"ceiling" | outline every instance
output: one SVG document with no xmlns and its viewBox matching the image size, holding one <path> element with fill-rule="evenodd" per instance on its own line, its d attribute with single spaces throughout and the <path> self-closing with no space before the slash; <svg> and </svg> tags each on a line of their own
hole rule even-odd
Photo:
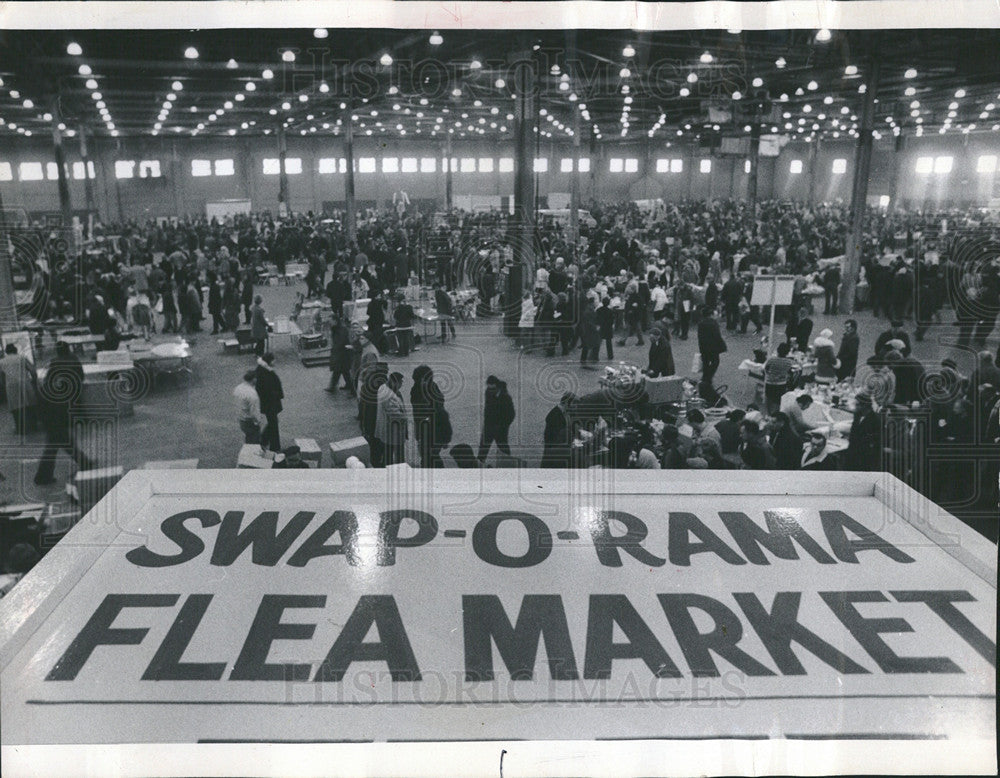
<svg viewBox="0 0 1000 778">
<path fill-rule="evenodd" d="M 876 59 L 881 67 L 874 124 L 879 136 L 1000 131 L 1000 30 L 955 30 L 816 31 L 812 30 L 643 32 L 600 30 L 545 32 L 390 30 L 235 29 L 231 30 L 0 31 L 0 144 L 19 136 L 47 136 L 54 120 L 72 137 L 82 126 L 97 137 L 220 137 L 271 134 L 342 136 L 346 122 L 353 120 L 355 136 L 512 140 L 516 100 L 511 95 L 524 61 L 535 62 L 540 132 L 547 138 L 572 141 L 576 113 L 581 143 L 707 141 L 709 136 L 744 136 L 757 115 L 764 131 L 799 138 L 854 138 L 862 111 L 864 83 Z"/>
</svg>

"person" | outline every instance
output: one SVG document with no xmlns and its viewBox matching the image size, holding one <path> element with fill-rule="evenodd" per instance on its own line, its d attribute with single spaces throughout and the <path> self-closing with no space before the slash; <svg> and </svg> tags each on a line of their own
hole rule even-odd
<svg viewBox="0 0 1000 778">
<path fill-rule="evenodd" d="M 372 340 L 370 331 L 366 329 L 359 331 L 357 339 L 357 362 L 355 378 L 357 396 L 359 397 L 359 408 L 360 406 L 360 393 L 361 387 L 367 379 L 369 375 L 381 358 L 381 354 Z"/>
<path fill-rule="evenodd" d="M 699 349 L 702 361 L 702 380 L 710 384 L 719 366 L 721 354 L 727 351 L 726 344 L 722 337 L 718 323 L 714 317 L 714 311 L 706 305 L 701 308 L 702 318 L 698 323 L 697 329 Z"/>
<path fill-rule="evenodd" d="M 834 264 L 827 268 L 822 277 L 822 286 L 824 290 L 824 314 L 829 315 L 836 314 L 838 310 L 839 294 L 839 289 L 841 282 L 841 269 L 839 264 Z"/>
<path fill-rule="evenodd" d="M 781 399 L 779 410 L 788 416 L 792 428 L 799 437 L 805 436 L 808 432 L 818 426 L 807 421 L 804 417 L 804 412 L 814 403 L 811 395 L 807 393 L 797 395 L 793 392 L 787 392 Z"/>
<path fill-rule="evenodd" d="M 837 370 L 840 366 L 835 355 L 832 330 L 824 328 L 813 342 L 813 353 L 817 362 L 815 380 L 817 384 L 834 384 L 837 380 Z"/>
<path fill-rule="evenodd" d="M 450 448 L 450 454 L 458 469 L 476 469 L 481 467 L 482 463 L 476 458 L 475 453 L 469 444 L 461 443 Z"/>
<path fill-rule="evenodd" d="M 374 289 L 367 305 L 367 320 L 366 324 L 369 339 L 381 353 L 385 353 L 386 347 L 384 334 L 386 323 L 387 302 L 382 296 L 378 289 Z"/>
<path fill-rule="evenodd" d="M 55 483 L 54 475 L 55 461 L 60 448 L 70 453 L 80 470 L 90 469 L 91 462 L 80 447 L 72 417 L 78 406 L 84 383 L 84 371 L 79 359 L 71 351 L 69 345 L 60 340 L 56 344 L 56 355 L 50 362 L 39 392 L 39 409 L 46 433 L 46 442 L 33 483 L 41 486 Z"/>
<path fill-rule="evenodd" d="M 843 381 L 854 377 L 856 372 L 860 345 L 857 321 L 853 319 L 847 319 L 844 324 L 844 334 L 836 357 L 840 364 L 836 372 L 838 381 Z"/>
<path fill-rule="evenodd" d="M 908 356 L 911 352 L 911 342 L 908 334 L 903 328 L 903 320 L 895 319 L 890 322 L 890 328 L 879 335 L 876 341 L 874 351 L 875 357 L 884 357 L 889 343 L 894 340 L 902 341 L 903 347 L 900 351 L 903 356 Z"/>
<path fill-rule="evenodd" d="M 405 463 L 405 443 L 408 437 L 408 426 L 405 405 L 400 391 L 403 383 L 403 374 L 394 371 L 377 390 L 377 410 L 375 430 L 375 437 L 379 440 L 384 453 L 384 466 Z"/>
<path fill-rule="evenodd" d="M 625 346 L 628 338 L 634 334 L 637 338 L 637 345 L 644 345 L 642 325 L 643 307 L 639 294 L 639 287 L 637 282 L 633 279 L 627 282 L 624 298 L 624 309 L 625 333 L 618 341 L 618 345 Z"/>
<path fill-rule="evenodd" d="M 329 360 L 330 380 L 326 391 L 332 393 L 337 390 L 339 380 L 342 376 L 344 384 L 343 388 L 348 390 L 352 396 L 356 396 L 355 387 L 350 375 L 350 332 L 348 327 L 341 317 L 335 314 L 331 326 L 331 348 Z"/>
<path fill-rule="evenodd" d="M 301 458 L 301 451 L 300 447 L 296 445 L 288 446 L 281 454 L 276 455 L 272 468 L 275 469 L 309 469 L 309 464 Z"/>
<path fill-rule="evenodd" d="M 412 372 L 413 385 L 410 392 L 410 400 L 414 423 L 414 430 L 421 466 L 427 468 L 444 468 L 444 463 L 441 457 L 441 450 L 450 443 L 452 432 L 442 392 L 434 380 L 432 369 L 426 365 L 419 365 Z"/>
<path fill-rule="evenodd" d="M 721 445 L 721 436 L 714 426 L 708 424 L 705 415 L 700 409 L 695 408 L 687 411 L 685 418 L 692 431 L 688 465 L 697 467 L 724 468 Z M 694 464 L 689 459 L 697 459 L 702 461 Z"/>
<path fill-rule="evenodd" d="M 130 297 L 129 304 L 131 308 L 129 319 L 134 329 L 144 340 L 149 341 L 152 327 L 152 311 L 150 301 L 148 294 L 148 290 L 138 290 Z"/>
<path fill-rule="evenodd" d="M 262 448 L 266 447 L 273 452 L 281 451 L 278 421 L 278 414 L 283 410 L 282 401 L 284 397 L 281 380 L 274 369 L 275 356 L 272 352 L 267 352 L 257 359 L 255 386 L 260 402 L 261 412 L 265 419 L 265 426 L 262 432 Z"/>
<path fill-rule="evenodd" d="M 22 579 L 41 559 L 39 552 L 31 543 L 21 542 L 11 546 L 4 562 L 4 575 L 0 576 L 0 599 L 10 593 L 16 583 Z"/>
<path fill-rule="evenodd" d="M 222 297 L 222 315 L 224 331 L 235 332 L 239 326 L 239 294 L 237 281 L 231 277 L 227 277 L 224 282 Z"/>
<path fill-rule="evenodd" d="M 435 306 L 439 316 L 446 317 L 441 320 L 441 332 L 440 339 L 443 344 L 447 339 L 447 334 L 449 330 L 453 341 L 456 337 L 456 332 L 454 322 L 454 305 L 451 297 L 446 290 L 443 283 L 438 283 L 435 288 Z"/>
<path fill-rule="evenodd" d="M 849 441 L 844 460 L 848 469 L 855 471 L 881 471 L 886 469 L 886 453 L 883 446 L 883 416 L 873 409 L 871 395 L 862 389 L 855 396 L 856 405 L 854 417 L 849 435 Z"/>
<path fill-rule="evenodd" d="M 770 444 L 775 456 L 775 468 L 781 470 L 799 470 L 803 447 L 803 441 L 793 428 L 786 413 L 778 411 L 773 414 L 770 425 Z"/>
<path fill-rule="evenodd" d="M 536 310 L 533 296 L 530 291 L 525 290 L 522 297 L 518 327 L 518 344 L 520 349 L 531 348 L 534 344 L 534 331 Z M 444 324 L 442 321 L 442 342 L 444 342 Z"/>
<path fill-rule="evenodd" d="M 812 430 L 809 434 L 808 444 L 802 454 L 800 465 L 800 469 L 810 471 L 827 471 L 839 469 L 834 454 L 827 448 L 827 434 L 821 430 Z"/>
<path fill-rule="evenodd" d="M 614 312 L 610 309 L 611 298 L 605 296 L 602 300 L 601 305 L 596 311 L 596 317 L 599 330 L 599 338 L 604 341 L 606 348 L 607 359 L 611 361 L 614 357 L 613 348 L 614 322 Z"/>
<path fill-rule="evenodd" d="M 381 468 L 385 466 L 385 448 L 383 440 L 377 435 L 378 413 L 379 406 L 378 401 L 379 391 L 389 378 L 388 364 L 384 362 L 378 362 L 366 374 L 364 380 L 360 383 L 358 388 L 360 429 L 369 446 L 371 465 L 375 468 Z"/>
<path fill-rule="evenodd" d="M 268 334 L 268 327 L 267 322 L 262 304 L 263 298 L 259 294 L 254 297 L 253 306 L 250 310 L 250 317 L 251 339 L 254 343 L 254 352 L 258 358 L 264 355 Z"/>
<path fill-rule="evenodd" d="M 326 287 L 326 294 L 330 302 L 332 311 L 335 317 L 339 317 L 343 315 L 343 303 L 351 299 L 352 291 L 351 286 L 346 267 L 341 266 L 333 275 Z"/>
<path fill-rule="evenodd" d="M 987 385 L 991 386 L 996 390 L 1000 390 L 1000 370 L 994 362 L 993 356 L 987 349 L 977 353 L 977 365 L 969 377 L 968 384 L 968 398 L 975 408 L 980 408 L 982 404 L 980 400 L 980 396 Z"/>
<path fill-rule="evenodd" d="M 405 358 L 413 350 L 414 344 L 413 321 L 416 313 L 407 299 L 401 293 L 393 315 L 396 328 L 396 338 L 398 346 L 398 355 Z"/>
<path fill-rule="evenodd" d="M 208 301 L 208 311 L 212 318 L 213 326 L 212 334 L 218 334 L 225 331 L 225 324 L 222 315 L 222 302 L 223 282 L 211 272 L 207 274 L 207 281 L 209 286 Z"/>
<path fill-rule="evenodd" d="M 724 418 L 715 424 L 715 429 L 720 437 L 720 446 L 722 458 L 734 467 L 738 467 L 740 463 L 738 451 L 740 436 L 739 426 L 746 414 L 744 410 L 735 408 L 728 412 Z"/>
<path fill-rule="evenodd" d="M 244 444 L 259 444 L 261 428 L 260 405 L 260 400 L 254 384 L 256 380 L 256 369 L 250 369 L 244 373 L 242 382 L 233 389 L 233 395 L 236 399 L 238 411 L 238 424 L 244 435 Z"/>
<path fill-rule="evenodd" d="M 485 462 L 494 441 L 499 451 L 510 458 L 511 454 L 508 440 L 509 428 L 515 419 L 515 411 L 512 399 L 507 389 L 507 384 L 494 375 L 489 375 L 486 380 L 482 431 L 477 457 L 480 462 Z"/>
<path fill-rule="evenodd" d="M 907 406 L 913 403 L 918 403 L 922 401 L 921 386 L 925 371 L 923 365 L 912 356 L 901 356 L 898 352 L 891 351 L 885 355 L 895 379 L 896 388 L 894 402 Z"/>
<path fill-rule="evenodd" d="M 600 331 L 594 299 L 589 297 L 586 302 L 580 317 L 579 329 L 581 344 L 581 350 L 580 363 L 582 367 L 588 364 L 594 365 L 598 360 L 600 347 Z"/>
<path fill-rule="evenodd" d="M 777 354 L 769 358 L 764 365 L 764 391 L 768 414 L 772 414 L 779 408 L 782 397 L 789 389 L 794 363 L 788 355 L 791 347 L 787 341 L 778 345 Z"/>
<path fill-rule="evenodd" d="M 808 308 L 803 306 L 798 309 L 798 316 L 790 320 L 786 332 L 787 338 L 797 350 L 804 352 L 807 350 L 809 341 L 813 327 L 813 322 L 809 316 Z"/>
<path fill-rule="evenodd" d="M 739 448 L 739 452 L 745 468 L 755 470 L 770 470 L 775 469 L 775 455 L 763 432 L 756 421 L 745 419 L 740 424 L 741 442 Z"/>
<path fill-rule="evenodd" d="M 571 418 L 572 409 L 576 401 L 576 395 L 571 392 L 566 392 L 561 397 L 558 404 L 550 410 L 546 417 L 543 435 L 543 454 L 541 460 L 541 468 L 563 468 L 568 467 L 570 460 L 570 444 L 573 436 Z"/>
<path fill-rule="evenodd" d="M 200 331 L 200 324 L 202 317 L 201 300 L 196 289 L 194 278 L 188 282 L 181 302 L 181 310 L 182 324 L 185 334 L 191 336 Z"/>
<path fill-rule="evenodd" d="M 663 454 L 661 460 L 661 469 L 687 469 L 688 453 L 680 437 L 678 427 L 673 424 L 665 424 L 661 434 Z"/>
<path fill-rule="evenodd" d="M 739 323 L 740 317 L 740 302 L 743 296 L 743 287 L 738 277 L 734 273 L 728 279 L 723 286 L 720 295 L 725 313 L 726 319 L 726 327 L 727 331 L 731 332 L 735 331 Z"/>
<path fill-rule="evenodd" d="M 671 376 L 675 374 L 675 366 L 669 336 L 666 330 L 660 326 L 654 326 L 649 330 L 650 342 L 648 360 L 647 375 L 653 378 Z"/>
<path fill-rule="evenodd" d="M 177 307 L 172 280 L 168 276 L 163 280 L 161 296 L 162 299 L 161 306 L 162 313 L 164 318 L 163 333 L 175 333 L 179 332 L 177 317 Z"/>
<path fill-rule="evenodd" d="M 13 343 L 8 343 L 4 349 L 5 353 L 0 356 L 0 372 L 3 376 L 6 389 L 7 404 L 13 418 L 16 435 L 22 436 L 33 432 L 36 426 L 37 384 L 37 375 L 33 363 L 25 356 L 18 353 L 17 346 Z"/>
</svg>

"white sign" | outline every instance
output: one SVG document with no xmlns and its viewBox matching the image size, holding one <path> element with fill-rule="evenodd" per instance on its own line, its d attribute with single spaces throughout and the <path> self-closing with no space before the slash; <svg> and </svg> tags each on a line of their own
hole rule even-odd
<svg viewBox="0 0 1000 778">
<path fill-rule="evenodd" d="M 898 739 L 963 738 L 976 764 L 995 767 L 996 549 L 946 514 L 928 513 L 928 504 L 888 475 L 830 473 L 809 482 L 781 474 L 727 473 L 725 487 L 711 476 L 579 471 L 412 471 L 389 474 L 378 471 L 176 473 L 134 470 L 1 604 L 3 745 L 312 741 L 661 740 L 712 738 Z"/>
</svg>

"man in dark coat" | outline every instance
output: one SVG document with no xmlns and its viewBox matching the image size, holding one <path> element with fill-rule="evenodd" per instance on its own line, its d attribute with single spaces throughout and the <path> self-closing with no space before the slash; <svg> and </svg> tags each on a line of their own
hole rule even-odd
<svg viewBox="0 0 1000 778">
<path fill-rule="evenodd" d="M 347 272 L 344 268 L 340 268 L 334 275 L 326 287 L 326 294 L 330 302 L 333 314 L 337 318 L 343 314 L 343 303 L 351 299 L 352 294 L 351 285 L 348 277 Z"/>
<path fill-rule="evenodd" d="M 578 327 L 580 339 L 582 344 L 580 361 L 581 365 L 597 363 L 598 359 L 601 335 L 598 323 L 598 314 L 595 310 L 593 298 L 589 298 L 584 306 Z"/>
<path fill-rule="evenodd" d="M 839 289 L 841 281 L 841 270 L 839 265 L 833 265 L 824 272 L 822 278 L 822 284 L 824 291 L 824 296 L 825 304 L 824 311 L 825 315 L 837 314 L 838 310 L 839 294 Z"/>
<path fill-rule="evenodd" d="M 337 390 L 338 380 L 343 377 L 345 387 L 353 396 L 356 394 L 350 374 L 351 355 L 349 346 L 350 342 L 350 332 L 348 327 L 341 317 L 335 315 L 333 321 L 331 329 L 331 349 L 329 361 L 330 381 L 326 391 L 332 393 Z"/>
<path fill-rule="evenodd" d="M 879 335 L 876 341 L 874 352 L 875 356 L 880 357 L 884 356 L 887 344 L 893 340 L 900 340 L 905 345 L 901 352 L 904 357 L 910 355 L 911 351 L 911 342 L 908 334 L 903 328 L 903 321 L 899 319 L 893 319 L 890 324 L 890 328 Z"/>
<path fill-rule="evenodd" d="M 66 343 L 59 341 L 56 345 L 56 356 L 50 362 L 39 393 L 40 415 L 46 431 L 46 442 L 34 480 L 35 484 L 40 486 L 55 483 L 54 474 L 55 462 L 59 449 L 64 449 L 74 458 L 80 470 L 90 469 L 90 462 L 79 446 L 72 423 L 72 413 L 76 408 L 83 390 L 84 374 L 82 365 Z"/>
<path fill-rule="evenodd" d="M 743 294 L 743 289 L 739 278 L 734 275 L 729 278 L 723 286 L 721 292 L 721 298 L 726 318 L 726 329 L 731 332 L 735 330 L 739 322 L 739 304 Z"/>
<path fill-rule="evenodd" d="M 722 337 L 718 323 L 714 317 L 712 309 L 702 306 L 702 318 L 699 322 L 697 330 L 699 349 L 702 361 L 702 380 L 710 385 L 719 365 L 721 354 L 727 351 L 727 346 Z"/>
<path fill-rule="evenodd" d="M 491 374 L 486 380 L 482 433 L 477 456 L 479 462 L 484 463 L 494 441 L 500 451 L 510 458 L 511 454 L 508 440 L 509 428 L 515 417 L 515 411 L 512 399 L 508 392 L 506 383 Z"/>
<path fill-rule="evenodd" d="M 563 468 L 568 467 L 570 460 L 570 445 L 572 438 L 572 427 L 570 414 L 576 397 L 572 392 L 567 392 L 561 398 L 558 405 L 553 408 L 546 416 L 543 436 L 544 448 L 541 463 L 541 468 Z"/>
<path fill-rule="evenodd" d="M 674 375 L 676 371 L 669 337 L 665 331 L 659 327 L 652 327 L 649 333 L 650 338 L 649 359 L 647 370 L 647 375 L 654 378 Z"/>
<path fill-rule="evenodd" d="M 770 444 L 775 456 L 777 470 L 799 470 L 803 452 L 803 441 L 791 425 L 788 415 L 783 412 L 779 411 L 772 416 Z"/>
<path fill-rule="evenodd" d="M 883 417 L 873 409 L 870 395 L 864 390 L 857 393 L 855 414 L 849 436 L 849 444 L 843 459 L 847 469 L 857 471 L 881 471 L 886 469 L 885 454 L 883 447 Z"/>
<path fill-rule="evenodd" d="M 614 323 L 614 314 L 610 307 L 610 298 L 605 297 L 600 306 L 596 311 L 596 319 L 599 331 L 599 341 L 603 340 L 606 346 L 607 359 L 610 360 L 614 358 L 613 347 Z"/>
<path fill-rule="evenodd" d="M 859 349 L 859 336 L 857 332 L 857 322 L 853 319 L 847 319 L 844 326 L 845 330 L 837 356 L 841 366 L 837 369 L 837 380 L 841 381 L 853 377 L 856 371 Z"/>
<path fill-rule="evenodd" d="M 262 440 L 261 445 L 275 452 L 281 451 L 278 421 L 278 414 L 283 410 L 282 401 L 284 396 L 281 381 L 273 367 L 275 358 L 273 353 L 267 352 L 257 360 L 257 364 L 255 385 L 260 401 L 260 409 L 266 420 L 266 425 L 262 433 Z"/>
</svg>

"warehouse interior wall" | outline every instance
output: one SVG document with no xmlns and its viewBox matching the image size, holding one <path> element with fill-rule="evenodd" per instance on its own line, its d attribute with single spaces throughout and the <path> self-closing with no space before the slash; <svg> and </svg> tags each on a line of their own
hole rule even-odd
<svg viewBox="0 0 1000 778">
<path fill-rule="evenodd" d="M 277 159 L 277 141 L 271 136 L 247 138 L 192 138 L 90 139 L 89 152 L 94 165 L 94 195 L 99 218 L 105 222 L 205 214 L 205 203 L 228 199 L 251 199 L 253 210 L 278 212 L 278 175 L 263 173 L 264 159 Z M 579 174 L 582 203 L 661 198 L 665 200 L 746 198 L 748 178 L 743 157 L 716 156 L 696 145 L 653 141 L 600 146 L 589 158 L 593 171 Z M 899 152 L 890 136 L 874 143 L 869 190 L 870 201 L 890 194 L 896 165 L 898 204 L 904 207 L 939 207 L 985 205 L 1000 198 L 1000 182 L 995 162 L 990 172 L 980 172 L 980 157 L 1000 157 L 1000 134 L 908 138 Z M 355 172 L 356 200 L 385 205 L 395 192 L 405 191 L 412 202 L 431 208 L 444 207 L 443 143 L 432 141 L 364 138 L 355 141 L 354 160 L 374 159 L 375 172 Z M 340 159 L 345 155 L 341 137 L 288 137 L 288 157 L 301 159 L 301 172 L 288 175 L 291 210 L 321 212 L 325 205 L 344 203 L 345 175 L 337 165 L 320 173 L 320 159 Z M 20 181 L 19 170 L 22 162 L 53 162 L 51 143 L 23 140 L 0 151 L 0 180 L 4 208 L 24 209 L 34 217 L 59 212 L 57 181 L 49 179 Z M 459 168 L 452 175 L 456 204 L 465 196 L 507 197 L 513 193 L 514 173 L 500 170 L 500 159 L 513 157 L 513 145 L 456 140 L 452 152 Z M 806 201 L 809 195 L 810 143 L 790 142 L 777 157 L 759 159 L 758 198 Z M 815 155 L 816 201 L 849 201 L 856 141 L 823 141 Z M 572 145 L 548 143 L 539 145 L 537 156 L 547 161 L 547 170 L 538 173 L 538 194 L 569 193 L 571 172 L 562 172 L 563 159 L 573 157 Z M 114 162 L 122 160 L 158 160 L 161 177 L 117 179 Z M 383 172 L 381 158 L 435 159 L 434 172 Z M 192 160 L 233 159 L 232 175 L 193 177 Z M 952 157 L 950 171 L 917 172 L 918 159 Z M 70 177 L 71 207 L 80 213 L 85 210 L 84 182 Z M 69 166 L 79 161 L 78 147 L 72 138 L 64 141 Z M 462 172 L 462 160 L 476 159 L 475 172 Z M 480 172 L 480 159 L 492 159 L 492 172 Z M 622 172 L 611 172 L 612 159 L 622 161 Z M 843 160 L 843 172 L 833 172 L 836 160 Z M 801 161 L 801 172 L 791 172 L 794 160 Z M 665 172 L 658 172 L 658 160 L 667 160 Z M 668 160 L 680 161 L 672 171 Z"/>
</svg>

